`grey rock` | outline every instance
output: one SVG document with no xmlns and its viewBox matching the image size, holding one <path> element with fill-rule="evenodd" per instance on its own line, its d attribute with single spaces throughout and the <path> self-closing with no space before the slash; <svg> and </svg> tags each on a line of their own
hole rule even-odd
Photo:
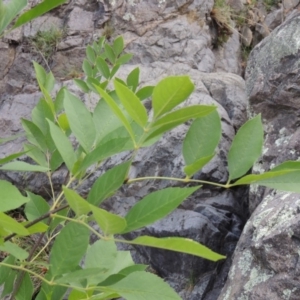
<svg viewBox="0 0 300 300">
<path fill-rule="evenodd" d="M 244 25 L 241 32 L 242 37 L 240 38 L 242 38 L 242 42 L 245 47 L 249 47 L 251 45 L 253 37 L 253 34 L 250 28 L 246 25 Z"/>
<path fill-rule="evenodd" d="M 299 92 L 297 87 L 298 83 L 299 47 L 299 40 L 300 32 L 298 24 L 300 19 L 299 13 L 294 17 L 290 19 L 273 31 L 271 35 L 266 38 L 251 52 L 246 71 L 246 76 L 247 84 L 246 88 L 251 108 L 255 112 L 262 112 L 264 119 L 271 119 L 278 113 L 279 108 L 292 111 L 299 108 Z"/>
<path fill-rule="evenodd" d="M 93 28 L 94 30 L 93 13 L 89 12 L 78 7 L 75 7 L 71 12 L 68 17 L 67 27 L 68 27 L 71 32 L 82 31 L 92 32 Z"/>
<path fill-rule="evenodd" d="M 286 11 L 289 11 L 295 7 L 299 4 L 299 0 L 283 0 L 283 6 Z"/>
<path fill-rule="evenodd" d="M 215 57 L 215 66 L 214 70 L 218 72 L 228 72 L 233 73 L 239 75 L 241 74 L 241 69 L 239 60 L 240 54 L 240 36 L 238 32 L 234 31 L 232 35 L 231 35 L 226 43 L 218 48 L 218 49 L 214 51 Z"/>
<path fill-rule="evenodd" d="M 7 44 L 9 43 L 0 42 L 0 59 L 2 63 L 1 62 L 0 69 L 0 80 L 2 80 L 8 72 L 12 64 L 15 57 L 15 50 L 11 47 Z"/>
<path fill-rule="evenodd" d="M 218 299 L 220 300 L 243 299 L 291 299 L 295 300 L 300 298 L 300 291 L 298 283 L 299 264 L 298 261 L 300 248 L 299 243 L 299 224 L 300 220 L 299 213 L 299 194 L 281 193 L 274 193 L 268 194 L 257 208 L 248 222 L 244 230 L 234 254 L 233 261 L 227 282 Z"/>
<path fill-rule="evenodd" d="M 36 19 L 29 23 L 24 25 L 23 31 L 24 37 L 31 37 L 35 36 L 38 31 L 48 31 L 52 29 L 53 28 L 62 28 L 62 24 L 63 24 L 62 20 L 60 18 L 49 15 L 46 15 Z"/>
<path fill-rule="evenodd" d="M 31 111 L 34 106 L 38 101 L 40 97 L 40 93 L 36 93 L 34 94 L 20 94 L 13 97 L 9 97 L 3 100 L 0 107 L 0 117 L 1 137 L 7 137 L 21 132 L 21 118 L 31 118 Z M 21 141 L 19 143 L 11 142 L 5 144 L 0 146 L 0 156 L 3 157 L 12 153 L 22 151 L 22 146 Z"/>
<path fill-rule="evenodd" d="M 284 19 L 284 12 L 282 7 L 276 10 L 275 10 L 268 14 L 262 23 L 263 24 L 257 24 L 256 29 L 257 33 L 258 33 L 263 37 L 265 37 L 269 35 L 272 30 L 273 30 L 281 24 L 283 23 Z"/>
<path fill-rule="evenodd" d="M 299 234 L 299 203 L 300 194 L 274 191 L 273 189 L 254 186 L 250 188 L 249 207 L 252 215 L 245 227 L 234 254 L 233 260 L 227 281 L 218 299 L 222 300 L 241 299 L 299 299 L 300 293 L 298 282 Z M 299 12 L 290 17 L 252 50 L 246 72 L 246 90 L 249 97 L 249 113 L 254 114 L 262 113 L 266 135 L 262 157 L 252 170 L 257 174 L 271 169 L 280 163 L 287 160 L 297 160 L 300 154 L 299 143 L 299 92 L 297 87 L 299 82 L 298 74 L 299 62 L 299 34 L 298 30 Z"/>
</svg>

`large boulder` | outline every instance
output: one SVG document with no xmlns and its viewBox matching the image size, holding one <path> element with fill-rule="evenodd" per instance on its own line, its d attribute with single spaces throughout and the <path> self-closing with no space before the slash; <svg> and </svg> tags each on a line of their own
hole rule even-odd
<svg viewBox="0 0 300 300">
<path fill-rule="evenodd" d="M 300 298 L 299 280 L 298 281 L 300 248 L 299 239 L 299 232 L 300 220 L 299 216 L 300 202 L 300 195 L 294 193 L 278 192 L 271 189 L 252 187 L 250 197 L 250 208 L 253 213 L 244 230 L 235 252 L 231 268 L 227 282 L 218 299 L 222 300 L 243 299 L 286 299 L 295 300 Z M 246 73 L 246 88 L 249 99 L 249 110 L 251 114 L 261 113 L 265 124 L 266 137 L 263 154 L 259 163 L 253 169 L 258 172 L 265 171 L 286 160 L 296 160 L 299 156 L 299 112 L 300 107 L 299 78 L 299 69 L 300 57 L 299 53 L 300 37 L 299 23 L 300 17 L 299 12 L 294 14 L 259 44 L 255 47 L 250 56 Z"/>
</svg>

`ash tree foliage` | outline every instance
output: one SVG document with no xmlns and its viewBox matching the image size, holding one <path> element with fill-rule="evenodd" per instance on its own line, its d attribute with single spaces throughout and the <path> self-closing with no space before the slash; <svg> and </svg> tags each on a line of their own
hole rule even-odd
<svg viewBox="0 0 300 300">
<path fill-rule="evenodd" d="M 193 175 L 202 169 L 213 157 L 221 136 L 221 122 L 215 106 L 200 105 L 186 106 L 182 105 L 194 90 L 194 85 L 188 76 L 172 76 L 164 79 L 154 86 L 140 86 L 138 67 L 131 71 L 125 79 L 116 77 L 120 66 L 130 61 L 132 55 L 124 52 L 123 37 L 118 37 L 110 44 L 103 38 L 86 47 L 87 58 L 83 62 L 85 80 L 75 79 L 75 83 L 87 94 L 94 93 L 100 97 L 94 110 L 89 110 L 82 100 L 63 87 L 54 96 L 52 92 L 55 82 L 52 72 L 48 73 L 38 64 L 34 63 L 35 72 L 42 96 L 36 107 L 32 111 L 31 120 L 22 119 L 22 123 L 27 140 L 24 144 L 24 150 L 0 159 L 1 171 L 42 172 L 47 175 L 52 189 L 51 202 L 29 191 L 23 194 L 9 182 L 0 179 L 0 250 L 7 255 L 0 263 L 0 283 L 3 287 L 1 298 L 9 295 L 16 300 L 27 299 L 47 300 L 70 299 L 115 299 L 121 297 L 128 300 L 181 299 L 161 278 L 147 271 L 147 266 L 133 262 L 130 252 L 117 250 L 116 243 L 154 247 L 185 253 L 213 261 L 225 259 L 223 255 L 214 252 L 196 241 L 180 237 L 159 238 L 148 236 L 140 236 L 132 240 L 121 239 L 120 235 L 139 229 L 165 217 L 174 210 L 188 197 L 206 184 L 227 188 L 255 183 L 274 188 L 300 193 L 300 162 L 286 162 L 265 173 L 246 175 L 261 154 L 263 142 L 263 129 L 260 115 L 246 122 L 236 134 L 228 154 L 228 165 L 229 177 L 227 183 L 209 182 L 193 179 Z M 153 145 L 167 132 L 189 120 L 193 120 L 182 145 L 185 178 L 162 177 L 128 178 L 130 166 L 139 149 Z M 122 187 L 130 189 L 132 183 L 144 179 L 169 180 L 190 184 L 185 187 L 171 187 L 151 193 L 140 200 L 123 217 L 101 208 L 101 204 L 107 200 Z M 85 198 L 77 192 L 79 188 L 95 170 L 99 169 L 107 159 L 125 151 L 130 151 L 131 159 L 109 169 L 96 180 Z M 60 192 L 53 189 L 52 174 L 64 164 L 68 171 Z M 11 216 L 10 211 L 22 207 L 24 220 L 16 220 Z M 149 113 L 143 104 L 145 99 L 151 99 L 153 113 Z M 25 245 L 31 236 L 35 236 L 33 246 L 29 248 Z M 17 159 L 26 155 L 35 163 Z M 97 236 L 97 241 L 90 244 L 90 234 Z M 7 138 L 0 141 L 5 142 L 12 138 Z"/>
</svg>

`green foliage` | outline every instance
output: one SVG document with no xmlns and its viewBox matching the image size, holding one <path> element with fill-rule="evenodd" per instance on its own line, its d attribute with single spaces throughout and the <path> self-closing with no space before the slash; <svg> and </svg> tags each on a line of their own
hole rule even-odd
<svg viewBox="0 0 300 300">
<path fill-rule="evenodd" d="M 41 15 L 62 4 L 66 2 L 66 0 L 46 0 L 20 15 L 19 15 L 23 9 L 27 6 L 27 0 L 9 1 L 5 4 L 3 0 L 0 0 L 0 38 L 5 34 L 5 30 L 18 15 L 19 16 L 15 22 L 11 27 L 10 30 L 17 28 L 27 23 Z"/>
<path fill-rule="evenodd" d="M 188 106 L 182 105 L 194 89 L 194 85 L 188 76 L 173 76 L 163 79 L 155 86 L 140 87 L 138 68 L 133 69 L 124 80 L 116 76 L 121 65 L 129 61 L 133 55 L 124 52 L 124 43 L 122 37 L 118 37 L 110 44 L 103 38 L 87 47 L 83 70 L 86 76 L 84 80 L 74 80 L 84 93 L 93 93 L 99 96 L 99 101 L 94 110 L 89 110 L 79 98 L 63 87 L 53 99 L 51 93 L 55 81 L 52 74 L 46 72 L 39 64 L 33 63 L 42 97 L 32 112 L 32 120 L 21 120 L 27 140 L 22 151 L 0 159 L 1 169 L 7 171 L 46 172 L 52 187 L 52 174 L 64 163 L 69 171 L 64 179 L 64 185 L 60 191 L 52 191 L 50 203 L 43 198 L 28 191 L 25 197 L 14 186 L 5 181 L 0 180 L 0 249 L 9 255 L 0 263 L 0 284 L 4 287 L 2 297 L 12 293 L 16 299 L 31 299 L 34 290 L 38 288 L 37 300 L 61 299 L 69 288 L 70 293 L 67 299 L 111 299 L 121 297 L 131 300 L 181 299 L 162 279 L 145 271 L 147 266 L 134 264 L 130 252 L 117 250 L 116 243 L 121 243 L 160 248 L 190 254 L 213 261 L 221 260 L 225 257 L 190 239 L 179 237 L 158 238 L 147 236 L 140 236 L 133 240 L 125 240 L 114 236 L 137 230 L 162 219 L 174 210 L 188 197 L 199 189 L 203 183 L 228 188 L 239 185 L 255 183 L 274 188 L 299 192 L 300 162 L 287 162 L 263 174 L 245 175 L 262 153 L 263 131 L 260 115 L 248 121 L 240 128 L 232 142 L 228 155 L 229 178 L 226 184 L 196 180 L 191 177 L 213 158 L 221 136 L 221 122 L 215 106 L 198 105 Z M 155 143 L 164 133 L 192 119 L 192 123 L 181 146 L 185 164 L 183 168 L 186 178 L 160 177 L 128 178 L 131 164 L 138 150 Z M 151 179 L 171 180 L 196 185 L 191 187 L 171 187 L 151 193 L 135 204 L 123 217 L 99 207 L 119 190 L 136 181 Z M 130 150 L 132 158 L 103 172 L 93 184 L 87 196 L 78 194 L 78 189 L 87 179 L 93 171 L 100 167 L 112 156 Z M 16 242 L 22 236 L 27 236 L 39 232 L 43 237 L 37 240 L 35 246 L 42 249 L 36 254 L 31 253 Z M 9 211 L 24 206 L 26 221 L 18 221 L 9 216 Z M 34 159 L 35 165 L 13 160 L 25 154 Z M 148 98 L 152 100 L 153 115 L 148 112 L 142 101 Z M 99 240 L 90 245 L 90 234 Z M 49 254 L 47 264 L 43 258 Z M 43 266 L 42 273 L 37 267 Z"/>
<path fill-rule="evenodd" d="M 43 59 L 45 59 L 46 63 L 48 63 L 50 59 L 56 51 L 57 49 L 58 43 L 62 40 L 65 35 L 65 30 L 58 28 L 53 27 L 48 30 L 44 31 L 38 31 L 35 36 L 30 39 L 29 41 L 34 51 L 35 52 L 41 55 Z"/>
</svg>

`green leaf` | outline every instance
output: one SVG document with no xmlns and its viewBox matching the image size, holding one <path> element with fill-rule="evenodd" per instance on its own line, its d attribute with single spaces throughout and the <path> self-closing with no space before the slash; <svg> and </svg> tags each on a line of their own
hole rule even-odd
<svg viewBox="0 0 300 300">
<path fill-rule="evenodd" d="M 163 190 L 156 191 L 148 195 L 133 206 L 126 216 L 127 226 L 122 233 L 126 233 L 143 227 L 152 223 L 164 217 L 170 213 L 175 209 L 189 196 L 201 187 L 199 186 L 196 187 L 184 188 L 175 187 L 175 188 L 170 187 Z"/>
<path fill-rule="evenodd" d="M 214 252 L 205 246 L 190 239 L 179 237 L 175 237 L 159 238 L 147 236 L 141 236 L 130 242 L 133 244 L 145 246 L 158 248 L 168 250 L 189 254 L 204 258 L 212 261 L 216 261 L 227 258 L 224 256 Z"/>
<path fill-rule="evenodd" d="M 243 185 L 247 184 L 257 184 L 276 189 L 284 191 L 299 193 L 300 191 L 300 184 L 299 186 L 300 178 L 300 170 L 294 170 L 284 169 L 280 171 L 274 171 L 266 172 L 262 174 L 254 174 L 245 176 L 229 186 Z"/>
<path fill-rule="evenodd" d="M 99 145 L 90 153 L 86 155 L 81 164 L 79 170 L 79 172 L 86 170 L 88 167 L 105 159 L 112 156 L 125 150 L 129 150 L 128 148 L 124 148 L 128 143 L 128 138 L 113 138 Z"/>
<path fill-rule="evenodd" d="M 195 167 L 200 160 L 200 159 L 204 159 L 204 160 L 214 154 L 215 149 L 220 141 L 221 135 L 221 123 L 219 115 L 217 111 L 215 111 L 205 116 L 197 119 L 192 123 L 192 124 L 184 139 L 182 152 L 186 164 L 191 165 L 195 164 Z M 201 164 L 198 166 L 201 168 Z"/>
<path fill-rule="evenodd" d="M 106 64 L 105 60 L 100 57 L 97 57 L 96 64 L 97 68 L 102 75 L 107 79 L 111 78 L 110 77 L 110 70 L 107 63 Z"/>
<path fill-rule="evenodd" d="M 106 136 L 118 128 L 122 126 L 122 123 L 117 116 L 113 113 L 108 104 L 104 100 L 100 100 L 97 104 L 93 114 L 93 118 L 97 134 L 97 144 Z"/>
<path fill-rule="evenodd" d="M 106 199 L 114 194 L 116 190 L 118 190 L 123 184 L 127 176 L 131 163 L 131 161 L 129 161 L 118 165 L 107 171 L 100 177 L 96 180 L 91 189 L 88 196 L 87 201 L 93 205 L 98 206 Z"/>
<path fill-rule="evenodd" d="M 4 4 L 2 0 L 0 3 L 0 37 L 3 32 L 7 27 L 20 12 L 25 8 L 27 4 L 27 0 L 20 0 L 18 1 L 9 1 L 8 3 Z"/>
<path fill-rule="evenodd" d="M 285 162 L 273 168 L 271 171 L 272 172 L 286 170 L 300 170 L 300 162 L 298 161 L 285 161 Z"/>
<path fill-rule="evenodd" d="M 32 20 L 45 13 L 62 4 L 66 2 L 66 0 L 44 0 L 43 2 L 35 6 L 35 7 L 24 13 L 19 17 L 13 27 L 14 28 L 16 28 Z"/>
<path fill-rule="evenodd" d="M 148 267 L 147 265 L 139 264 L 135 264 L 135 265 L 127 267 L 123 269 L 118 273 L 126 276 L 134 272 L 141 271 L 145 271 Z"/>
<path fill-rule="evenodd" d="M 43 282 L 40 288 L 40 292 L 38 294 L 35 298 L 35 300 L 62 300 L 65 293 L 66 293 L 67 289 L 67 287 L 65 287 L 54 285 L 49 285 L 44 282 Z M 48 281 L 52 280 L 51 274 L 49 272 L 44 276 Z"/>
<path fill-rule="evenodd" d="M 47 104 L 51 111 L 54 116 L 55 112 L 55 108 L 54 103 L 48 91 L 45 86 L 47 78 L 47 75 L 43 67 L 37 63 L 35 62 L 33 62 L 37 80 L 41 91 Z"/>
<path fill-rule="evenodd" d="M 98 275 L 100 274 L 98 273 L 104 273 L 108 270 L 107 269 L 99 268 L 90 268 L 88 269 L 81 269 L 67 274 L 60 278 L 55 281 L 57 283 L 68 283 L 74 285 L 81 286 L 81 281 L 86 280 L 88 280 Z"/>
<path fill-rule="evenodd" d="M 59 224 L 64 224 L 65 222 L 66 221 L 58 217 L 56 217 L 57 215 L 60 216 L 64 216 L 64 217 L 68 216 L 68 214 L 70 210 L 69 208 L 66 208 L 56 213 L 52 216 L 52 220 L 49 227 L 49 232 L 54 231 Z"/>
<path fill-rule="evenodd" d="M 96 60 L 96 56 L 94 51 L 93 49 L 89 44 L 86 48 L 86 55 L 89 61 L 93 64 L 94 64 Z"/>
<path fill-rule="evenodd" d="M 91 114 L 81 100 L 76 97 L 66 90 L 65 89 L 64 105 L 67 117 L 72 131 L 79 142 L 86 152 L 88 152 L 92 149 L 96 136 L 96 132 Z"/>
<path fill-rule="evenodd" d="M 127 276 L 120 274 L 113 274 L 108 277 L 108 278 L 103 281 L 99 283 L 99 286 L 108 286 L 114 284 Z"/>
<path fill-rule="evenodd" d="M 42 233 L 47 231 L 48 230 L 48 226 L 44 223 L 42 222 L 43 221 L 39 222 L 27 228 L 28 231 L 30 235 L 34 234 L 35 233 Z M 26 225 L 30 222 L 24 222 L 24 225 Z"/>
<path fill-rule="evenodd" d="M 185 107 L 177 110 L 165 115 L 154 122 L 151 126 L 152 129 L 146 139 L 146 141 L 174 128 L 193 118 L 197 118 L 205 116 L 209 114 L 214 111 L 217 107 L 211 106 L 193 105 L 195 106 Z"/>
<path fill-rule="evenodd" d="M 117 254 L 117 248 L 115 242 L 111 240 L 108 241 L 104 240 L 98 240 L 88 248 L 86 255 L 85 262 L 85 268 L 103 267 L 105 269 L 111 269 L 112 264 L 116 263 L 115 262 L 115 258 Z"/>
<path fill-rule="evenodd" d="M 72 290 L 69 295 L 68 300 L 72 300 L 87 299 L 91 299 L 91 298 L 87 296 L 89 296 L 86 292 L 82 292 L 81 290 L 72 289 Z"/>
<path fill-rule="evenodd" d="M 58 128 L 55 124 L 48 120 L 51 136 L 59 152 L 70 172 L 72 172 L 73 167 L 77 159 L 71 143 L 64 133 Z"/>
<path fill-rule="evenodd" d="M 55 83 L 55 79 L 52 72 L 50 71 L 46 76 L 45 84 L 44 85 L 46 89 L 49 93 L 54 89 Z"/>
<path fill-rule="evenodd" d="M 0 180 L 0 189 L 1 193 L 0 200 L 1 198 L 0 205 L 0 212 L 5 212 L 10 210 L 15 209 L 28 202 L 29 198 L 25 197 L 20 193 L 18 189 L 9 182 L 8 181 Z"/>
<path fill-rule="evenodd" d="M 96 285 L 101 282 L 102 282 L 111 275 L 119 272 L 125 268 L 132 266 L 134 263 L 132 259 L 129 251 L 117 251 L 117 248 L 113 240 L 107 241 L 103 240 L 99 240 L 92 245 L 92 246 L 88 248 L 86 255 L 85 262 L 85 268 L 95 268 L 95 267 L 107 269 L 107 273 L 100 273 L 97 277 L 89 279 L 88 282 L 89 285 Z"/>
<path fill-rule="evenodd" d="M 97 294 L 88 299 L 91 300 L 103 300 L 112 299 L 116 299 L 120 298 L 120 295 L 116 293 L 108 292 L 103 292 L 105 293 Z"/>
<path fill-rule="evenodd" d="M 132 91 L 135 92 L 139 84 L 139 77 L 140 71 L 139 67 L 134 68 L 129 74 L 127 78 L 127 86 L 132 88 Z"/>
<path fill-rule="evenodd" d="M 54 122 L 54 116 L 51 110 L 48 105 L 44 99 L 41 99 L 32 111 L 32 120 L 44 134 L 47 145 L 50 150 L 53 151 L 53 146 L 55 149 L 55 146 L 49 133 L 49 126 L 47 120 L 48 119 L 53 122 Z"/>
<path fill-rule="evenodd" d="M 124 48 L 124 44 L 123 37 L 121 36 L 119 36 L 114 40 L 113 45 L 112 47 L 114 52 L 116 56 L 119 56 L 122 52 Z"/>
<path fill-rule="evenodd" d="M 153 108 L 154 112 L 154 117 L 155 119 L 164 114 L 168 112 L 188 98 L 194 89 L 194 85 L 188 76 L 170 76 L 160 81 L 153 90 L 152 103 Z"/>
<path fill-rule="evenodd" d="M 60 114 L 57 120 L 57 122 L 59 126 L 66 134 L 68 137 L 71 133 L 71 130 L 68 118 L 67 117 L 66 113 L 61 113 L 63 114 Z"/>
<path fill-rule="evenodd" d="M 216 154 L 212 154 L 212 155 L 204 157 L 201 158 L 197 160 L 192 164 L 188 165 L 184 167 L 184 171 L 187 176 L 191 177 L 197 172 L 205 166 L 215 155 Z"/>
<path fill-rule="evenodd" d="M 82 68 L 84 72 L 87 76 L 92 77 L 93 75 L 93 69 L 91 65 L 88 61 L 87 59 L 84 59 L 83 63 Z"/>
<path fill-rule="evenodd" d="M 110 107 L 111 109 L 121 121 L 128 132 L 134 144 L 135 144 L 135 139 L 134 134 L 129 122 L 125 116 L 122 111 L 119 107 L 115 102 L 111 96 L 98 86 L 95 85 L 95 87 L 97 91 L 103 98 Z"/>
<path fill-rule="evenodd" d="M 50 168 L 48 166 L 48 162 L 47 162 L 45 153 L 44 153 L 36 146 L 29 144 L 24 144 L 24 149 L 27 153 L 27 156 L 33 159 L 37 164 L 46 168 Z"/>
<path fill-rule="evenodd" d="M 18 246 L 17 244 L 7 241 L 3 246 L 0 246 L 0 251 L 2 251 L 6 252 L 10 254 L 19 260 L 22 261 L 26 259 L 28 257 L 29 253 Z"/>
<path fill-rule="evenodd" d="M 50 208 L 49 204 L 39 195 L 36 195 L 30 192 L 27 192 L 28 197 L 30 200 L 25 206 L 25 214 L 28 220 L 31 221 L 35 220 L 36 219 L 49 212 Z M 42 221 L 45 223 L 47 222 L 47 219 Z"/>
<path fill-rule="evenodd" d="M 103 88 L 99 82 L 99 80 L 94 79 L 96 78 L 91 77 L 87 77 L 86 82 L 87 85 L 90 90 L 96 93 L 97 93 L 97 91 L 94 85 L 98 85 L 102 87 L 100 88 Z"/>
<path fill-rule="evenodd" d="M 29 151 L 24 151 L 16 153 L 15 153 L 1 159 L 0 160 L 0 164 L 4 164 L 10 161 L 23 155 L 27 153 Z"/>
<path fill-rule="evenodd" d="M 107 235 L 110 235 L 122 232 L 125 229 L 126 225 L 126 220 L 123 218 L 114 214 L 110 213 L 105 210 L 104 210 L 92 205 L 90 205 L 90 207 L 93 213 L 95 220 L 98 224 L 103 232 Z"/>
<path fill-rule="evenodd" d="M 34 290 L 33 284 L 31 279 L 28 273 L 26 271 L 21 284 L 21 285 L 17 292 L 15 296 L 15 299 L 18 300 L 32 299 L 32 297 Z"/>
<path fill-rule="evenodd" d="M 28 141 L 40 148 L 43 152 L 46 152 L 47 150 L 47 145 L 45 141 L 45 136 L 36 124 L 28 120 L 24 119 L 22 119 L 22 125 L 27 134 L 27 137 Z"/>
<path fill-rule="evenodd" d="M 145 272 L 135 272 L 130 274 L 126 277 L 118 282 L 105 288 L 105 291 L 110 291 L 119 294 L 127 300 L 152 300 L 156 299 L 173 300 L 179 300 L 181 299 L 170 286 L 157 276 L 153 274 Z"/>
<path fill-rule="evenodd" d="M 114 83 L 115 89 L 120 100 L 126 110 L 132 119 L 138 124 L 142 127 L 144 127 L 147 123 L 148 118 L 146 109 L 145 108 L 141 103 L 138 97 L 128 88 L 117 81 L 115 79 Z"/>
<path fill-rule="evenodd" d="M 47 74 L 45 70 L 41 65 L 34 61 L 33 62 L 34 67 L 37 80 L 39 84 L 39 86 L 44 86 L 44 85 L 46 81 Z"/>
<path fill-rule="evenodd" d="M 107 44 L 104 45 L 105 51 L 105 53 L 107 57 L 112 64 L 115 64 L 116 60 L 116 57 L 114 52 L 111 46 Z"/>
<path fill-rule="evenodd" d="M 1 299 L 4 299 L 4 297 L 12 292 L 14 287 L 14 283 L 17 275 L 17 272 L 15 270 L 11 269 L 7 272 L 6 276 L 3 290 L 2 291 Z"/>
<path fill-rule="evenodd" d="M 65 91 L 66 87 L 62 87 L 56 95 L 54 103 L 55 111 L 57 114 L 63 111 L 64 107 L 64 105 Z M 75 82 L 75 79 L 74 80 Z"/>
<path fill-rule="evenodd" d="M 0 265 L 0 286 L 4 283 L 8 275 L 12 269 L 6 266 Z M 2 262 L 10 265 L 14 265 L 16 260 L 16 258 L 14 256 L 10 255 L 6 257 Z"/>
<path fill-rule="evenodd" d="M 6 164 L 0 167 L 0 170 L 14 171 L 18 171 L 23 172 L 23 171 L 28 172 L 26 171 L 37 172 L 45 172 L 49 171 L 49 168 L 47 167 L 36 165 L 32 165 L 25 162 L 19 161 L 15 161 Z"/>
<path fill-rule="evenodd" d="M 53 90 L 55 83 L 55 79 L 51 71 L 47 74 L 44 68 L 39 64 L 35 62 L 33 62 L 36 74 L 37 79 L 40 87 L 44 87 L 47 92 L 49 93 Z"/>
<path fill-rule="evenodd" d="M 112 77 L 116 74 L 120 67 L 120 64 L 116 64 L 115 67 L 114 65 L 110 73 L 110 78 L 114 78 Z"/>
<path fill-rule="evenodd" d="M 85 81 L 76 78 L 74 79 L 73 80 L 78 87 L 85 93 L 89 93 L 90 90 L 88 86 Z"/>
<path fill-rule="evenodd" d="M 133 56 L 133 54 L 128 54 L 130 53 L 126 54 L 125 54 L 121 56 L 117 59 L 115 64 L 117 64 L 121 65 L 125 64 L 131 60 Z"/>
<path fill-rule="evenodd" d="M 136 95 L 140 100 L 141 101 L 142 101 L 152 96 L 153 90 L 154 90 L 154 86 L 146 86 L 142 88 L 136 93 Z"/>
<path fill-rule="evenodd" d="M 29 234 L 28 230 L 22 225 L 12 218 L 2 212 L 0 212 L 0 227 L 3 227 L 4 229 L 17 234 L 20 235 L 25 236 Z"/>
<path fill-rule="evenodd" d="M 0 138 L 0 145 L 10 141 L 12 141 L 19 138 L 20 137 L 22 137 L 26 134 L 22 133 L 21 134 L 17 134 L 13 136 L 2 138 Z"/>
<path fill-rule="evenodd" d="M 68 203 L 73 211 L 75 212 L 77 216 L 85 215 L 91 211 L 89 204 L 89 203 L 74 191 L 65 187 L 63 187 L 64 194 Z"/>
<path fill-rule="evenodd" d="M 56 170 L 60 167 L 63 162 L 63 160 L 59 152 L 57 151 L 59 150 L 55 150 L 52 154 L 50 161 L 50 167 L 52 172 Z"/>
<path fill-rule="evenodd" d="M 260 156 L 262 151 L 263 141 L 263 127 L 261 121 L 261 116 L 259 115 L 254 118 L 246 122 L 238 131 L 233 141 L 230 149 L 228 154 L 228 158 L 229 180 L 233 180 L 242 176 L 252 167 L 255 162 Z"/>
<path fill-rule="evenodd" d="M 76 223 L 70 222 L 61 230 L 60 234 L 56 237 L 50 256 L 50 269 L 52 276 L 63 275 L 61 274 L 67 273 L 73 270 L 79 263 L 86 251 L 89 243 L 89 229 L 81 225 Z"/>
</svg>

